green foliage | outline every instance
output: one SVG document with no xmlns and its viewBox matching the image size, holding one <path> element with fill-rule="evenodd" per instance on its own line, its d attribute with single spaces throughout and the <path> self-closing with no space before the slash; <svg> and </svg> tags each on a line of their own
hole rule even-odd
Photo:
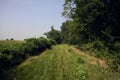
<svg viewBox="0 0 120 80">
<path fill-rule="evenodd" d="M 78 58 L 77 61 L 79 63 L 85 63 L 85 62 L 82 58 Z"/>
<path fill-rule="evenodd" d="M 61 35 L 60 33 L 61 37 L 61 42 L 64 43 L 69 43 L 73 40 L 70 39 L 71 31 L 70 33 L 71 29 L 71 22 L 73 22 L 69 20 L 67 21 L 63 23 L 62 22 L 61 31 Z"/>
<path fill-rule="evenodd" d="M 110 0 L 111 1 L 95 0 L 65 0 L 64 9 L 63 13 L 66 13 L 63 15 L 68 15 L 66 16 L 73 20 L 74 26 L 73 24 L 74 28 L 73 30 L 77 36 L 82 38 L 83 39 L 87 41 L 87 40 L 90 41 L 96 40 L 98 38 L 107 42 L 114 41 L 119 41 L 120 37 L 119 38 L 120 32 L 118 31 L 119 29 L 120 22 L 119 17 L 120 11 L 119 9 L 120 1 L 116 1 Z M 67 14 L 72 14 L 70 15 Z"/>
<path fill-rule="evenodd" d="M 65 43 L 73 44 L 81 46 L 83 50 L 88 50 L 92 52 L 94 56 L 107 59 L 112 60 L 111 64 L 109 65 L 115 65 L 111 67 L 116 70 L 116 69 L 120 68 L 118 66 L 120 63 L 120 57 L 119 59 L 120 53 L 120 30 L 120 15 L 119 17 L 120 11 L 119 7 L 120 5 L 120 1 L 110 0 L 65 0 L 64 7 L 63 16 L 67 17 L 68 19 L 68 21 L 64 22 L 61 29 L 62 38 L 63 42 L 65 39 Z M 67 38 L 64 37 L 65 33 L 67 37 Z M 68 23 L 69 21 L 69 25 Z M 67 33 L 69 34 L 66 34 Z"/>
<path fill-rule="evenodd" d="M 43 34 L 46 35 L 48 39 L 55 40 L 58 44 L 61 43 L 60 32 L 59 30 L 55 30 L 53 26 L 52 25 L 51 29 L 52 30 L 46 33 Z"/>
<path fill-rule="evenodd" d="M 83 55 L 86 53 L 82 53 L 82 52 L 78 50 L 77 52 L 76 49 L 74 47 L 66 45 L 57 45 L 52 47 L 52 49 L 48 50 L 47 50 L 40 55 L 33 57 L 28 58 L 28 59 L 12 70 L 9 74 L 11 74 L 8 76 L 12 78 L 12 79 L 13 80 L 13 78 L 18 80 L 42 80 L 40 79 L 45 80 L 119 80 L 120 76 L 111 72 L 107 71 L 106 68 L 103 68 L 98 65 L 92 64 L 91 63 L 91 57 L 93 58 L 93 57 L 88 55 Z M 87 62 L 83 63 L 85 64 L 79 63 L 77 62 L 78 58 L 80 58 Z"/>
<path fill-rule="evenodd" d="M 76 76 L 81 80 L 88 80 L 88 75 L 86 71 L 84 70 L 82 65 L 79 65 L 77 69 L 76 67 Z"/>
<path fill-rule="evenodd" d="M 93 55 L 99 58 L 101 58 L 106 59 L 106 63 L 108 63 L 109 67 L 114 70 L 117 71 L 119 71 L 120 57 L 120 47 L 118 46 L 120 46 L 119 42 L 113 43 L 111 43 L 107 45 L 106 44 L 105 42 L 98 40 L 91 43 L 88 43 L 81 47 L 82 50 L 85 50 L 90 51 L 90 55 Z"/>
<path fill-rule="evenodd" d="M 25 41 L 18 41 L 12 40 L 0 41 L 0 72 L 2 76 L 0 76 L 1 78 L 5 76 L 2 75 L 6 75 L 3 73 L 5 72 L 11 68 L 13 68 L 13 67 L 18 65 L 19 64 L 29 56 L 31 56 L 39 54 L 41 54 L 39 53 L 47 49 L 51 48 L 51 46 L 56 44 L 55 41 L 51 40 L 41 37 L 39 38 L 33 38 L 25 39 Z"/>
<path fill-rule="evenodd" d="M 52 45 L 56 45 L 57 44 L 55 40 L 49 39 L 48 38 L 48 42 Z"/>
</svg>

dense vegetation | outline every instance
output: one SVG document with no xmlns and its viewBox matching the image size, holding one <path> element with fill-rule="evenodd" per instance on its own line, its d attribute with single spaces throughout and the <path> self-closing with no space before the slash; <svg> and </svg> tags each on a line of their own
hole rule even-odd
<svg viewBox="0 0 120 80">
<path fill-rule="evenodd" d="M 60 44 L 61 43 L 60 32 L 59 30 L 55 30 L 54 27 L 54 26 L 51 27 L 51 31 L 50 31 L 46 33 L 43 34 L 47 36 L 47 38 L 48 38 L 52 40 L 54 40 L 58 43 L 56 44 Z"/>
<path fill-rule="evenodd" d="M 66 21 L 62 23 L 61 30 L 55 30 L 53 26 L 51 27 L 51 31 L 45 33 L 48 39 L 42 37 L 38 38 L 32 38 L 26 39 L 23 41 L 15 41 L 12 37 L 11 40 L 0 41 L 0 80 L 4 80 L 6 77 L 5 73 L 12 69 L 22 62 L 27 58 L 30 56 L 38 55 L 41 52 L 47 49 L 51 48 L 51 46 L 57 43 L 58 44 L 66 44 L 75 45 L 80 49 L 88 52 L 88 54 L 93 56 L 98 57 L 101 59 L 106 60 L 106 64 L 108 65 L 109 69 L 118 72 L 120 71 L 120 15 L 119 17 L 120 11 L 119 7 L 120 5 L 120 0 L 65 0 L 64 7 L 63 16 L 67 18 L 67 20 Z M 86 62 L 80 58 L 78 58 L 75 53 L 75 55 L 70 56 L 67 54 L 71 54 L 71 50 L 66 51 L 68 49 L 63 49 L 66 47 L 62 48 L 57 49 L 58 51 L 53 50 L 53 54 L 52 54 L 50 55 L 50 51 L 47 52 L 51 57 L 47 57 L 49 56 L 47 55 L 45 57 L 40 59 L 40 63 L 37 62 L 29 63 L 34 65 L 30 66 L 24 67 L 20 67 L 20 71 L 21 69 L 24 71 L 29 70 L 33 69 L 33 67 L 37 66 L 35 69 L 36 69 L 34 73 L 28 73 L 31 74 L 28 76 L 26 76 L 26 79 L 34 78 L 31 75 L 35 75 L 33 74 L 38 72 L 37 68 L 41 67 L 40 71 L 43 71 L 39 74 L 42 74 L 42 72 L 46 74 L 45 76 L 49 76 L 49 80 L 50 79 L 61 79 L 64 77 L 65 80 L 68 79 L 72 79 L 72 80 L 76 77 L 71 77 L 71 78 L 67 76 L 68 74 L 72 76 L 70 72 L 69 71 L 68 67 L 72 67 L 70 69 L 75 66 L 78 71 L 79 76 L 76 76 L 78 80 L 79 80 L 79 77 L 83 77 L 86 78 L 82 80 L 87 80 L 87 76 L 91 74 L 92 70 L 89 69 L 88 70 L 88 75 L 85 70 L 80 70 L 82 69 L 78 64 L 74 63 L 76 61 L 70 61 L 71 64 L 69 66 L 68 64 L 69 62 L 68 56 L 71 59 L 75 57 L 77 57 L 77 62 L 84 63 Z M 53 72 L 55 67 L 61 66 L 63 64 L 68 65 L 66 66 L 62 66 L 63 67 L 61 73 L 59 73 L 59 68 L 58 70 L 56 69 L 58 75 L 63 77 L 56 77 L 55 73 L 51 74 L 49 70 L 47 68 L 53 64 L 55 66 L 52 66 Z M 107 72 L 108 71 L 104 72 L 101 71 L 101 73 L 93 71 L 93 73 L 97 73 L 101 74 L 94 79 L 99 80 L 104 80 L 103 73 L 108 76 Z M 20 75 L 25 72 L 21 72 L 15 75 L 17 77 L 21 79 L 24 75 Z M 57 64 L 57 60 L 64 60 L 62 64 L 62 62 L 60 62 L 60 65 L 56 65 Z M 91 65 L 89 66 L 87 63 L 87 67 L 93 66 L 93 68 L 91 69 L 97 69 L 95 66 Z M 49 63 L 48 64 L 49 60 L 46 60 L 50 58 L 54 59 Z M 47 79 L 48 77 L 41 76 L 43 79 Z M 59 53 L 63 55 L 56 55 L 55 53 Z M 64 72 L 64 69 L 66 69 L 66 72 Z M 19 66 L 18 69 L 16 68 L 19 72 Z M 35 76 L 39 78 L 40 77 L 40 76 Z M 64 50 L 65 52 L 61 52 Z M 103 70 L 105 69 L 101 69 L 99 70 Z M 44 68 L 43 70 L 41 69 Z"/>
<path fill-rule="evenodd" d="M 5 76 L 5 75 L 4 73 L 9 70 L 9 69 L 14 67 L 21 63 L 21 62 L 27 58 L 29 57 L 27 56 L 32 56 L 36 55 L 45 50 L 48 48 L 48 49 L 51 48 L 52 45 L 57 43 L 54 42 L 56 41 L 51 40 L 41 37 L 39 38 L 32 38 L 26 39 L 23 41 L 18 41 L 10 40 L 0 41 L 0 76 L 1 78 Z"/>
<path fill-rule="evenodd" d="M 84 53 L 85 52 L 80 51 L 72 46 L 68 45 L 55 45 L 57 46 L 53 46 L 52 49 L 51 49 L 45 51 L 41 54 L 37 56 L 31 57 L 26 60 L 18 66 L 12 70 L 9 74 L 9 80 L 119 80 L 120 78 L 120 76 L 119 75 L 115 73 L 111 73 L 105 64 L 103 64 L 104 62 L 104 60 L 98 59 L 94 57 L 90 56 L 89 55 Z"/>
<path fill-rule="evenodd" d="M 61 34 L 57 35 L 53 35 L 49 36 L 48 37 L 49 33 L 55 34 L 57 30 L 51 29 L 51 31 L 47 33 L 48 38 L 50 37 L 52 38 L 53 36 L 55 41 L 56 40 L 57 42 L 58 36 L 61 43 L 66 43 L 76 45 L 78 45 L 78 48 L 80 48 L 84 50 L 87 50 L 92 51 L 93 54 L 90 54 L 96 56 L 96 57 L 105 58 L 110 67 L 115 70 L 120 71 L 120 15 L 119 17 L 120 11 L 119 7 L 120 5 L 120 1 L 118 0 L 114 1 L 116 0 L 65 0 L 64 7 L 63 16 L 65 16 L 68 20 L 62 24 L 61 29 L 60 31 L 57 31 Z"/>
</svg>

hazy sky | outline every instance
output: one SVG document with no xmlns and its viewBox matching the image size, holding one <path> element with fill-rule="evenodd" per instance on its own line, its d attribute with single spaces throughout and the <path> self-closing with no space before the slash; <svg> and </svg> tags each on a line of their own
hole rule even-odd
<svg viewBox="0 0 120 80">
<path fill-rule="evenodd" d="M 63 6 L 62 5 L 64 4 L 64 0 L 0 0 L 0 39 L 15 38 L 13 39 L 19 40 L 31 37 L 37 37 L 43 35 L 43 33 L 48 31 L 50 30 L 50 26 L 54 25 L 55 30 L 56 29 L 59 29 L 61 25 L 61 23 L 65 21 L 61 14 L 63 10 Z"/>
</svg>

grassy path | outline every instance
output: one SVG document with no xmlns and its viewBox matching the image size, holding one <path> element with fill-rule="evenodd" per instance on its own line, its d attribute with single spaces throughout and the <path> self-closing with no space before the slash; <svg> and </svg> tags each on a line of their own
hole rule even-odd
<svg viewBox="0 0 120 80">
<path fill-rule="evenodd" d="M 37 56 L 32 57 L 28 59 L 21 64 L 15 69 L 13 71 L 10 75 L 12 75 L 13 80 L 115 80 L 113 79 L 117 80 L 119 78 L 114 79 L 110 78 L 111 75 L 107 73 L 104 72 L 105 69 L 100 66 L 91 63 L 92 59 L 83 53 L 79 51 L 72 47 L 65 45 L 57 45 L 52 48 L 53 49 L 47 50 L 41 54 Z M 96 60 L 95 58 L 94 60 Z M 111 79 L 108 79 L 109 78 Z"/>
</svg>

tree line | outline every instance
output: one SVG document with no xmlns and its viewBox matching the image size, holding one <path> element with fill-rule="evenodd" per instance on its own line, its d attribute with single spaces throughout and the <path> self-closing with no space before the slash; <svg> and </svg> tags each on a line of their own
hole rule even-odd
<svg viewBox="0 0 120 80">
<path fill-rule="evenodd" d="M 52 25 L 51 30 L 51 31 L 45 33 L 48 39 L 42 37 L 38 38 L 30 38 L 26 39 L 23 41 L 8 40 L 4 41 L 0 41 L 0 78 L 2 75 L 1 73 L 3 73 L 7 70 L 19 64 L 27 58 L 29 57 L 27 56 L 32 56 L 36 55 L 45 50 L 51 48 L 52 45 L 59 44 L 64 44 L 62 43 L 68 44 L 77 45 L 77 49 L 78 48 L 85 51 L 87 51 L 93 52 L 90 54 L 100 58 L 105 58 L 110 68 L 117 71 L 120 71 L 120 15 L 119 17 L 120 11 L 119 7 L 120 5 L 120 0 L 65 0 L 64 6 L 64 10 L 62 14 L 63 16 L 67 18 L 68 19 L 64 22 L 63 22 L 60 30 L 56 30 Z"/>
<path fill-rule="evenodd" d="M 60 30 L 55 30 L 52 26 L 50 31 L 44 34 L 49 38 L 55 40 L 58 44 L 61 43 L 65 43 L 69 44 L 76 45 L 83 50 L 87 50 L 92 51 L 94 56 L 102 58 L 108 59 L 107 61 L 111 60 L 110 61 L 112 62 L 107 62 L 110 64 L 111 68 L 115 70 L 120 71 L 120 15 L 119 17 L 120 11 L 119 7 L 120 5 L 120 1 L 118 0 L 65 0 L 64 6 L 64 10 L 62 14 L 63 16 L 67 18 L 67 21 L 63 22 Z"/>
</svg>

